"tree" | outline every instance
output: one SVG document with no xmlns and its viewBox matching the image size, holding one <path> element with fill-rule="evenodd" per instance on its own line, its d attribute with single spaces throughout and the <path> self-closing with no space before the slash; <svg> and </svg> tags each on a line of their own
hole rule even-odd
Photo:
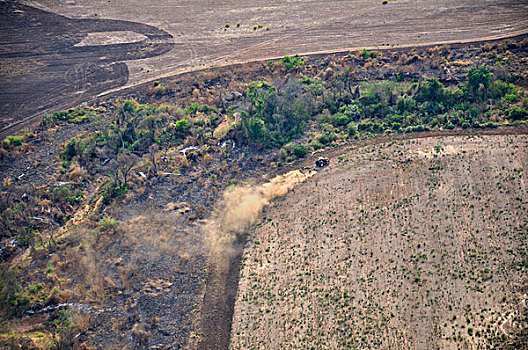
<svg viewBox="0 0 528 350">
<path fill-rule="evenodd" d="M 250 142 L 255 143 L 264 143 L 264 142 L 267 137 L 267 130 L 265 124 L 263 120 L 257 117 L 256 117 L 249 119 L 248 125 L 248 129 L 250 138 Z"/>
<path fill-rule="evenodd" d="M 118 182 L 119 180 L 120 185 L 126 188 L 127 186 L 128 175 L 138 159 L 138 157 L 127 149 L 121 149 L 118 155 L 117 160 L 118 167 L 117 168 Z"/>
<path fill-rule="evenodd" d="M 470 68 L 467 75 L 468 81 L 468 87 L 473 97 L 477 99 L 480 98 L 485 98 L 490 85 L 491 74 L 486 66 L 482 66 L 480 67 L 474 67 Z"/>
<path fill-rule="evenodd" d="M 425 85 L 420 87 L 416 97 L 417 101 L 422 102 L 426 102 L 428 101 L 436 103 L 442 102 L 444 99 L 444 86 L 437 79 L 433 78 L 432 79 L 428 79 Z"/>
<path fill-rule="evenodd" d="M 156 160 L 156 155 L 159 150 L 159 145 L 157 144 L 152 144 L 149 148 L 149 159 L 151 164 L 151 168 L 149 170 L 150 174 L 151 172 L 153 176 L 157 176 L 158 174 L 158 168 Z"/>
</svg>

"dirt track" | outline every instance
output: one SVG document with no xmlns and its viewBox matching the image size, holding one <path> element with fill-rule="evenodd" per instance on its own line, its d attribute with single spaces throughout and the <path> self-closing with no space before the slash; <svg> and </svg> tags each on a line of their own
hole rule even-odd
<svg viewBox="0 0 528 350">
<path fill-rule="evenodd" d="M 0 41 L 2 48 L 0 59 L 3 68 L 0 73 L 0 112 L 2 135 L 20 130 L 39 112 L 69 108 L 108 90 L 130 86 L 161 77 L 197 69 L 299 53 L 329 52 L 364 47 L 396 47 L 428 43 L 468 41 L 477 38 L 501 37 L 528 30 L 528 4 L 514 1 L 482 1 L 469 3 L 463 0 L 415 1 L 390 1 L 386 6 L 376 1 L 288 1 L 244 2 L 237 0 L 226 1 L 221 3 L 204 0 L 160 3 L 141 0 L 92 1 L 41 0 L 28 3 L 37 8 L 26 8 L 21 15 L 19 3 L 2 1 Z M 25 23 L 38 23 L 34 27 Z"/>
</svg>

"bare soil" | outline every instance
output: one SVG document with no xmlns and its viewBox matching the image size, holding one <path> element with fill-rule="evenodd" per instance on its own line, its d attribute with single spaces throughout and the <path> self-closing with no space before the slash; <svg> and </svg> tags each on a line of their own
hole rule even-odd
<svg viewBox="0 0 528 350">
<path fill-rule="evenodd" d="M 395 141 L 354 149 L 332 160 L 331 165 L 264 212 L 259 224 L 250 234 L 242 259 L 243 263 L 234 314 L 230 349 L 314 348 L 455 349 L 505 345 L 518 340 L 515 346 L 526 346 L 525 339 L 515 339 L 525 327 L 527 274 L 522 265 L 527 253 L 526 236 L 526 199 L 528 195 L 525 183 L 527 136 L 457 136 Z"/>
</svg>

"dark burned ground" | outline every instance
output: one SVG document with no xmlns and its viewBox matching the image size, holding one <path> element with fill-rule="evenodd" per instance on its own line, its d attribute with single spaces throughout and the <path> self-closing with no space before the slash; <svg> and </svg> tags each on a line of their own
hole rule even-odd
<svg viewBox="0 0 528 350">
<path fill-rule="evenodd" d="M 201 218 L 210 214 L 224 186 L 217 187 L 205 184 L 212 173 L 219 174 L 218 183 L 225 183 L 230 179 L 242 180 L 258 177 L 266 166 L 257 160 L 251 159 L 240 150 L 234 149 L 230 156 L 192 173 L 183 173 L 179 176 L 169 175 L 149 184 L 146 191 L 136 200 L 124 203 L 112 215 L 127 223 L 124 229 L 132 245 L 118 243 L 108 247 L 100 258 L 106 261 L 119 256 L 126 267 L 126 290 L 105 302 L 106 308 L 111 310 L 96 316 L 89 343 L 109 346 L 156 346 L 172 349 L 188 348 L 200 339 L 201 315 L 209 319 L 220 316 L 225 322 L 217 325 L 214 332 L 206 332 L 207 336 L 221 336 L 225 345 L 220 347 L 218 343 L 212 348 L 227 348 L 225 325 L 230 323 L 236 288 L 231 295 L 222 296 L 222 303 L 214 303 L 214 311 L 202 313 L 202 303 L 206 300 L 205 291 L 210 269 L 214 268 L 214 264 L 208 261 L 208 248 Z M 134 328 L 136 324 L 144 325 L 150 335 L 142 342 Z M 181 203 L 178 210 L 166 211 L 167 203 Z M 233 165 L 227 170 L 217 171 L 225 160 Z M 227 276 L 236 284 L 237 271 Z M 238 166 L 245 164 L 242 171 Z"/>
<path fill-rule="evenodd" d="M 70 19 L 53 13 L 10 1 L 1 1 L 0 6 L 0 131 L 9 126 L 15 126 L 26 118 L 48 109 L 58 110 L 74 106 L 104 91 L 126 84 L 129 76 L 127 65 L 120 61 L 139 59 L 159 55 L 167 52 L 173 48 L 172 35 L 162 30 L 147 25 L 126 21 L 102 19 Z M 142 35 L 144 39 L 138 42 L 88 46 L 77 46 L 91 33 L 102 32 L 132 32 Z"/>
</svg>

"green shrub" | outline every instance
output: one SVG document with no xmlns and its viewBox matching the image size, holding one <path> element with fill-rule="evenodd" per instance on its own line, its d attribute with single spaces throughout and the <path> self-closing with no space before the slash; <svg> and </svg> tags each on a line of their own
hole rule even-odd
<svg viewBox="0 0 528 350">
<path fill-rule="evenodd" d="M 358 53 L 358 57 L 360 58 L 367 59 L 375 57 L 375 55 L 373 51 L 369 51 L 365 49 L 363 49 Z"/>
<path fill-rule="evenodd" d="M 498 126 L 498 124 L 493 122 L 487 122 L 484 126 L 487 128 L 497 128 Z"/>
<path fill-rule="evenodd" d="M 265 143 L 268 137 L 268 132 L 264 122 L 261 118 L 255 117 L 256 118 L 251 118 L 248 123 L 248 127 L 250 135 L 250 141 L 253 143 Z"/>
<path fill-rule="evenodd" d="M 514 94 L 507 94 L 504 96 L 504 100 L 509 103 L 513 103 L 517 102 L 517 96 Z"/>
<path fill-rule="evenodd" d="M 349 137 L 353 137 L 357 136 L 358 128 L 355 122 L 350 122 L 347 126 L 347 130 Z"/>
<path fill-rule="evenodd" d="M 285 161 L 287 157 L 287 152 L 285 148 L 281 148 L 279 152 L 279 158 L 281 161 Z"/>
<path fill-rule="evenodd" d="M 103 185 L 100 190 L 102 194 L 104 203 L 108 203 L 114 198 L 119 198 L 121 197 L 126 193 L 128 189 L 127 187 L 123 185 L 119 185 L 112 181 L 109 181 Z"/>
<path fill-rule="evenodd" d="M 67 184 L 55 187 L 51 192 L 56 202 L 60 202 L 61 200 L 70 205 L 75 206 L 79 204 L 83 201 L 84 197 L 84 193 L 81 191 L 73 189 L 70 184 Z"/>
<path fill-rule="evenodd" d="M 182 137 L 188 134 L 190 130 L 190 124 L 188 120 L 184 118 L 185 119 L 178 120 L 175 124 L 175 132 L 178 136 Z"/>
<path fill-rule="evenodd" d="M 450 130 L 455 128 L 455 125 L 453 123 L 449 122 L 448 122 L 445 127 L 445 129 L 446 129 Z"/>
<path fill-rule="evenodd" d="M 335 126 L 343 126 L 348 125 L 350 121 L 348 117 L 345 115 L 338 115 L 338 116 L 335 121 Z"/>
<path fill-rule="evenodd" d="M 160 96 L 165 94 L 167 90 L 164 84 L 157 81 L 155 83 L 154 81 L 154 86 L 153 91 L 152 89 L 153 94 Z"/>
<path fill-rule="evenodd" d="M 337 140 L 337 135 L 333 132 L 325 131 L 323 132 L 317 136 L 317 140 L 320 144 L 325 145 L 329 144 Z"/>
<path fill-rule="evenodd" d="M 490 86 L 491 78 L 491 74 L 486 66 L 479 67 L 474 67 L 470 68 L 467 74 L 468 81 L 467 86 L 469 91 L 471 95 L 474 99 L 479 100 L 486 96 L 488 92 Z"/>
<path fill-rule="evenodd" d="M 109 230 L 113 229 L 117 227 L 119 223 L 119 221 L 108 216 L 105 216 L 104 218 L 99 221 L 99 223 L 98 223 L 101 228 L 105 230 Z"/>
<path fill-rule="evenodd" d="M 307 151 L 305 146 L 303 145 L 295 145 L 293 148 L 293 152 L 298 158 L 302 158 L 306 157 Z"/>
<path fill-rule="evenodd" d="M 5 148 L 10 148 L 19 147 L 23 145 L 23 137 L 21 136 L 9 136 L 3 140 L 2 144 L 4 147 Z"/>
<path fill-rule="evenodd" d="M 138 107 L 138 103 L 136 101 L 130 100 L 126 100 L 123 105 L 122 108 L 123 112 L 132 113 L 136 111 Z"/>
<path fill-rule="evenodd" d="M 305 63 L 304 62 L 303 59 L 296 54 L 296 55 L 292 57 L 288 56 L 283 57 L 281 61 L 284 66 L 290 69 L 294 67 L 301 66 Z"/>
<path fill-rule="evenodd" d="M 310 143 L 310 144 L 313 149 L 313 150 L 317 150 L 322 148 L 323 146 L 317 139 L 313 139 Z"/>
<path fill-rule="evenodd" d="M 72 137 L 66 144 L 63 151 L 62 150 L 60 154 L 62 158 L 62 159 L 68 162 L 70 161 L 76 156 L 81 153 L 81 148 L 79 142 L 76 137 Z"/>
<path fill-rule="evenodd" d="M 509 118 L 513 120 L 523 120 L 528 114 L 528 113 L 525 108 L 517 106 L 514 106 L 509 112 Z"/>
</svg>

